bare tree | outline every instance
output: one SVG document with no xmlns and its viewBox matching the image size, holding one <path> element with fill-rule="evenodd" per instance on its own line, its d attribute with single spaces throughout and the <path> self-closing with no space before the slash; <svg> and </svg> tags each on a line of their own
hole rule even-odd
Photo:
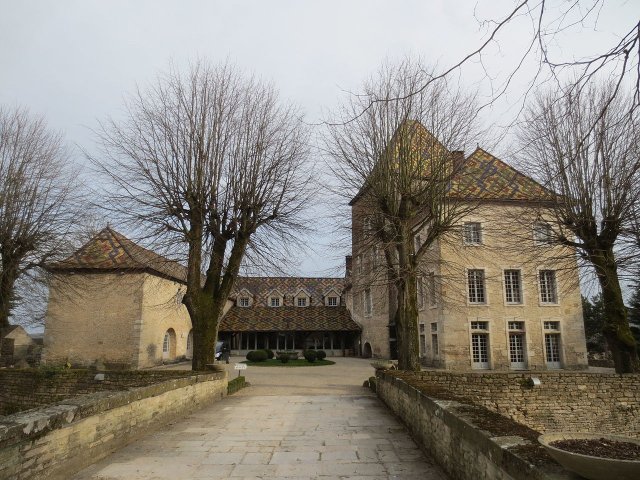
<svg viewBox="0 0 640 480">
<path fill-rule="evenodd" d="M 430 74 L 417 62 L 406 60 L 395 66 L 384 65 L 373 79 L 364 84 L 363 94 L 352 97 L 329 125 L 326 144 L 343 195 L 351 196 L 354 236 L 354 254 L 373 258 L 372 265 L 380 251 L 384 256 L 376 275 L 370 276 L 368 282 L 381 282 L 391 286 L 396 296 L 390 321 L 396 330 L 399 369 L 419 370 L 417 282 L 422 258 L 435 240 L 455 227 L 460 219 L 472 208 L 471 203 L 451 201 L 450 192 L 452 181 L 462 165 L 463 154 L 456 151 L 475 138 L 477 110 L 474 97 L 450 86 L 443 80 L 429 82 Z M 407 95 L 424 83 L 429 86 L 414 95 Z"/>
<path fill-rule="evenodd" d="M 10 318 L 18 302 L 22 302 L 25 311 L 31 311 L 35 299 L 24 295 L 34 291 L 28 284 L 45 279 L 43 267 L 57 256 L 67 253 L 66 245 L 78 212 L 76 208 L 79 195 L 77 176 L 71 168 L 61 135 L 50 130 L 43 118 L 33 117 L 26 109 L 0 107 L 0 331 L 8 326 Z M 22 299 L 17 291 L 22 291 Z"/>
<path fill-rule="evenodd" d="M 630 96 L 619 94 L 614 98 L 611 94 L 616 85 L 589 86 L 577 91 L 571 83 L 564 91 L 543 94 L 525 111 L 526 125 L 519 133 L 523 156 L 528 166 L 544 185 L 558 194 L 557 201 L 548 212 L 552 215 L 550 240 L 574 249 L 580 257 L 593 267 L 598 280 L 604 305 L 605 323 L 603 332 L 613 356 L 617 373 L 637 372 L 640 367 L 635 341 L 630 331 L 619 279 L 620 257 L 617 250 L 637 202 L 640 182 L 640 114 L 628 106 L 635 100 Z"/>
<path fill-rule="evenodd" d="M 301 124 L 297 110 L 280 102 L 274 88 L 253 78 L 245 78 L 230 65 L 211 66 L 201 62 L 194 65 L 186 75 L 173 68 L 146 91 L 139 91 L 127 102 L 125 120 L 107 122 L 99 133 L 104 156 L 93 159 L 112 182 L 116 191 L 111 195 L 113 207 L 149 235 L 179 251 L 186 250 L 187 284 L 183 301 L 192 321 L 194 332 L 193 369 L 201 370 L 214 361 L 218 325 L 247 250 L 263 248 L 265 237 L 292 238 L 303 225 L 301 214 L 308 197 L 309 171 L 306 167 L 307 151 L 307 133 Z"/>
</svg>

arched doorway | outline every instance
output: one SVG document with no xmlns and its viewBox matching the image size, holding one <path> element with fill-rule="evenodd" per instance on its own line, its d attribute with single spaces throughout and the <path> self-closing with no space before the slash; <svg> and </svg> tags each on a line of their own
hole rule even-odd
<svg viewBox="0 0 640 480">
<path fill-rule="evenodd" d="M 186 351 L 185 356 L 188 360 L 193 358 L 193 330 L 190 330 L 188 335 L 187 338 Z"/>
<path fill-rule="evenodd" d="M 166 332 L 163 339 L 162 350 L 162 360 L 171 360 L 175 359 L 176 355 L 176 335 L 174 329 L 170 328 Z"/>
<path fill-rule="evenodd" d="M 372 350 L 371 346 L 369 342 L 366 342 L 363 347 L 363 349 L 362 354 L 363 358 L 371 358 L 372 356 Z"/>
</svg>

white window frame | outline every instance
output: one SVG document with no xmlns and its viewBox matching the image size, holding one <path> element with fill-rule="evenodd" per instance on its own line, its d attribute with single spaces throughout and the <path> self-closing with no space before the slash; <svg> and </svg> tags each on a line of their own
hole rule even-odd
<svg viewBox="0 0 640 480">
<path fill-rule="evenodd" d="M 560 299 L 558 287 L 558 281 L 557 270 L 549 268 L 541 267 L 537 269 L 538 300 L 540 306 L 550 306 L 554 307 L 560 305 Z M 543 301 L 543 291 L 542 272 L 553 272 L 553 289 L 554 301 Z"/>
<path fill-rule="evenodd" d="M 239 300 L 239 307 L 245 308 L 250 306 L 250 298 L 248 297 L 240 297 Z"/>
<path fill-rule="evenodd" d="M 477 370 L 487 370 L 491 369 L 492 355 L 491 346 L 492 346 L 491 323 L 487 318 L 470 318 L 468 323 L 469 333 L 469 345 L 470 361 L 472 369 Z M 486 340 L 486 353 L 487 357 L 486 362 L 478 362 L 474 361 L 474 336 L 478 335 L 483 335 Z"/>
<path fill-rule="evenodd" d="M 440 355 L 439 343 L 438 332 L 438 322 L 431 322 L 430 325 L 431 339 L 431 343 L 432 353 L 433 357 L 439 357 Z"/>
<path fill-rule="evenodd" d="M 506 323 L 507 339 L 507 353 L 509 360 L 510 369 L 515 370 L 526 370 L 528 367 L 528 347 L 527 342 L 528 336 L 526 330 L 526 324 L 524 320 L 516 318 L 511 319 L 507 319 Z M 520 336 L 522 344 L 521 343 L 522 353 L 522 361 L 513 361 L 512 352 L 512 343 L 515 344 L 511 339 L 516 336 Z"/>
<path fill-rule="evenodd" d="M 466 297 L 467 301 L 467 305 L 472 306 L 484 306 L 489 305 L 488 292 L 486 283 L 487 276 L 485 268 L 468 268 L 465 273 Z M 469 281 L 471 272 L 478 272 L 476 271 L 482 272 L 482 289 L 484 297 L 484 302 L 476 302 L 471 300 L 470 289 L 470 285 Z"/>
<path fill-rule="evenodd" d="M 327 297 L 327 306 L 332 307 L 337 307 L 339 303 L 339 299 L 337 296 L 333 295 Z"/>
<path fill-rule="evenodd" d="M 299 307 L 307 307 L 308 305 L 308 297 L 304 296 L 300 296 L 296 297 L 296 306 Z"/>
<path fill-rule="evenodd" d="M 463 245 L 468 246 L 479 246 L 483 245 L 483 234 L 482 223 L 478 221 L 468 221 L 463 223 L 462 230 Z M 477 232 L 474 228 L 470 229 L 466 227 L 477 226 Z M 466 235 L 470 232 L 470 236 Z"/>
<path fill-rule="evenodd" d="M 562 329 L 563 325 L 562 321 L 558 318 L 543 318 L 541 320 L 543 356 L 546 368 L 552 370 L 563 369 L 565 355 L 564 350 L 563 333 Z M 558 356 L 558 361 L 548 361 L 547 340 L 547 335 L 554 335 L 558 342 L 557 348 Z"/>
<path fill-rule="evenodd" d="M 503 268 L 502 273 L 504 304 L 507 306 L 521 306 L 525 304 L 524 299 L 523 277 L 521 268 Z M 517 272 L 518 283 L 518 292 L 520 299 L 518 302 L 508 301 L 507 276 L 507 272 Z"/>
</svg>

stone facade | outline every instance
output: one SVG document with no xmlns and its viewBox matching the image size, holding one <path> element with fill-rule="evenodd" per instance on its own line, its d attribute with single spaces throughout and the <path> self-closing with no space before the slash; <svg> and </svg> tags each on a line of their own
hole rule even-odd
<svg viewBox="0 0 640 480">
<path fill-rule="evenodd" d="M 111 367 L 134 368 L 144 368 L 190 355 L 187 349 L 187 340 L 191 330 L 191 322 L 185 307 L 178 301 L 179 293 L 185 287 L 178 282 L 142 272 L 125 274 L 115 273 L 87 273 L 77 274 L 57 273 L 52 281 L 45 324 L 43 364 L 69 364 L 87 366 L 100 362 Z M 169 331 L 169 345 L 164 341 Z"/>
<path fill-rule="evenodd" d="M 55 405 L 12 415 L 0 419 L 0 480 L 19 479 L 23 480 L 40 479 L 61 480 L 71 478 L 75 472 L 103 458 L 140 435 L 149 433 L 167 423 L 224 397 L 227 389 L 227 374 L 223 373 L 193 375 L 116 393 L 112 392 L 100 392 L 65 400 Z"/>
<path fill-rule="evenodd" d="M 571 250 L 545 242 L 540 229 L 552 221 L 544 218 L 544 206 L 550 194 L 543 187 L 479 148 L 465 160 L 458 183 L 466 185 L 464 199 L 451 199 L 464 208 L 454 227 L 429 247 L 422 258 L 418 273 L 419 343 L 423 365 L 452 370 L 484 369 L 513 370 L 582 369 L 588 365 L 576 258 Z M 385 358 L 394 357 L 395 342 L 393 325 L 395 294 L 386 275 L 384 252 L 374 236 L 367 232 L 367 219 L 374 211 L 365 191 L 352 201 L 352 232 L 353 264 L 351 269 L 353 317 L 362 327 L 360 351 L 363 355 Z M 416 250 L 429 232 L 427 227 L 413 231 Z"/>
</svg>

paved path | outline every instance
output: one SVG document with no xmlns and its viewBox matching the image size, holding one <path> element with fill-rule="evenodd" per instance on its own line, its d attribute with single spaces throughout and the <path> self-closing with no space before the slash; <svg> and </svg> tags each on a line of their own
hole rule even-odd
<svg viewBox="0 0 640 480">
<path fill-rule="evenodd" d="M 366 361 L 355 359 L 338 359 L 337 365 L 328 367 L 280 368 L 250 367 L 246 376 L 253 385 L 131 444 L 76 475 L 74 480 L 203 479 L 246 478 L 327 479 L 398 479 L 445 480 L 445 476 L 416 446 L 404 428 L 377 398 L 360 385 L 373 371 Z"/>
</svg>

